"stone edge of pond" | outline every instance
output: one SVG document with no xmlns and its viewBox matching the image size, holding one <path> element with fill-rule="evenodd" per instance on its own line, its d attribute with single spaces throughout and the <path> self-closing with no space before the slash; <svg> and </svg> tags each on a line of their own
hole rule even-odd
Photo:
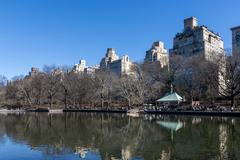
<svg viewBox="0 0 240 160">
<path fill-rule="evenodd" d="M 229 117 L 240 117 L 240 112 L 227 112 L 207 111 L 142 111 L 141 114 L 157 114 L 174 115 L 180 115 L 205 116 L 212 116 Z M 127 110 L 98 110 L 80 109 L 63 109 L 62 112 L 88 112 L 105 113 L 127 113 Z M 49 112 L 49 110 L 47 109 L 34 109 L 30 110 L 25 110 L 25 112 Z M 10 110 L 7 112 L 16 112 L 18 111 L 14 111 Z"/>
<path fill-rule="evenodd" d="M 185 115 L 202 116 L 214 116 L 231 117 L 240 117 L 240 112 L 225 112 L 209 111 L 145 111 L 145 113 L 150 114 L 160 114 L 177 115 Z"/>
</svg>

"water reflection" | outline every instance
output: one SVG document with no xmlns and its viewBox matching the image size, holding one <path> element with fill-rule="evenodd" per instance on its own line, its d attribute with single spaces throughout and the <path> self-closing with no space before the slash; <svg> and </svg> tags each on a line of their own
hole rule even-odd
<svg viewBox="0 0 240 160">
<path fill-rule="evenodd" d="M 239 139 L 240 131 L 240 119 L 225 118 L 173 116 L 153 115 L 144 115 L 138 118 L 129 117 L 123 114 L 76 113 L 55 114 L 33 113 L 31 114 L 20 114 L 0 115 L 0 159 L 31 159 L 32 156 L 35 159 L 102 159 L 109 160 L 120 159 L 124 160 L 137 159 L 157 159 L 161 160 L 180 159 L 240 159 L 240 143 Z"/>
<path fill-rule="evenodd" d="M 171 131 L 171 140 L 173 140 L 174 136 L 173 134 L 175 134 L 172 132 L 177 131 L 183 127 L 183 124 L 179 119 L 178 122 L 174 122 L 164 121 L 157 121 L 157 125 L 158 124 L 164 127 L 165 128 L 172 130 Z"/>
<path fill-rule="evenodd" d="M 162 121 L 157 121 L 158 124 L 164 127 L 173 131 L 177 131 L 183 127 L 183 123 L 180 121 L 176 122 Z"/>
</svg>

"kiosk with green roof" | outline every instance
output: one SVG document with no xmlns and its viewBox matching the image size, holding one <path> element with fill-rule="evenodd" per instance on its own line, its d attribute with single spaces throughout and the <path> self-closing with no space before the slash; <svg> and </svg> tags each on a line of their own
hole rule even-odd
<svg viewBox="0 0 240 160">
<path fill-rule="evenodd" d="M 183 99 L 180 95 L 175 92 L 173 92 L 172 86 L 171 88 L 171 92 L 168 94 L 164 96 L 156 101 L 158 104 L 163 104 L 174 105 L 178 105 L 181 101 L 182 103 Z"/>
</svg>

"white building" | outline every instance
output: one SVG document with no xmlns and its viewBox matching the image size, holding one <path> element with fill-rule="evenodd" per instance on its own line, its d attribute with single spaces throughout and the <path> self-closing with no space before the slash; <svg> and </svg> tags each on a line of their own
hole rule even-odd
<svg viewBox="0 0 240 160">
<path fill-rule="evenodd" d="M 74 73 L 83 73 L 92 74 L 96 72 L 96 70 L 100 69 L 99 68 L 99 67 L 98 65 L 92 66 L 87 66 L 86 64 L 86 60 L 81 60 L 80 59 L 79 64 L 75 64 L 72 70 Z"/>
<path fill-rule="evenodd" d="M 112 48 L 108 48 L 104 58 L 101 60 L 100 65 L 100 69 L 103 70 L 109 70 L 119 76 L 125 75 L 129 75 L 133 73 L 133 64 L 130 60 L 128 55 L 125 55 L 121 58 L 118 57 L 114 49 Z"/>
<path fill-rule="evenodd" d="M 96 66 L 88 66 L 84 69 L 84 73 L 90 74 L 94 74 L 98 69 L 99 71 L 99 65 L 94 65 Z"/>
<path fill-rule="evenodd" d="M 86 67 L 86 60 L 81 60 L 80 59 L 79 64 L 75 64 L 73 70 L 73 72 L 77 73 L 84 72 L 84 71 Z"/>
<path fill-rule="evenodd" d="M 112 63 L 114 61 L 118 60 L 119 58 L 116 53 L 116 51 L 112 48 L 108 48 L 104 58 L 101 60 L 100 64 L 100 68 L 102 69 L 106 69 L 108 68 L 108 64 Z"/>
<path fill-rule="evenodd" d="M 168 53 L 167 54 L 167 49 L 164 48 L 164 43 L 160 41 L 156 41 L 158 42 L 154 42 L 151 48 L 147 51 L 146 52 L 145 58 L 145 62 L 159 62 L 159 63 L 161 67 L 162 68 L 166 66 L 168 66 L 169 62 Z"/>
</svg>

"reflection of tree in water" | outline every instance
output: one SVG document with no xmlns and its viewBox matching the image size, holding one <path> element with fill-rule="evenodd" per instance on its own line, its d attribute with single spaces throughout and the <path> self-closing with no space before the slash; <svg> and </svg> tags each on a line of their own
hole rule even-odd
<svg viewBox="0 0 240 160">
<path fill-rule="evenodd" d="M 155 120 L 149 121 L 142 118 L 130 118 L 121 114 L 72 113 L 53 115 L 34 113 L 33 114 L 0 116 L 0 133 L 2 138 L 5 133 L 9 136 L 19 142 L 23 141 L 29 144 L 32 148 L 43 151 L 47 155 L 73 153 L 78 152 L 84 149 L 90 150 L 99 153 L 103 159 L 128 159 L 132 157 L 140 156 L 145 159 L 213 159 L 220 156 L 219 142 L 219 138 L 224 136 L 219 135 L 219 125 L 223 123 L 227 126 L 228 132 L 228 140 L 225 144 L 227 145 L 226 150 L 229 156 L 239 160 L 239 133 L 235 128 L 235 124 L 229 126 L 229 122 L 216 119 L 202 118 L 195 123 L 191 117 L 180 117 L 180 120 L 185 124 L 183 128 L 173 133 L 175 138 L 171 141 L 171 131 L 158 125 Z M 178 121 L 179 117 L 163 116 L 157 120 L 170 121 Z"/>
<path fill-rule="evenodd" d="M 220 160 L 229 159 L 228 157 L 227 148 L 227 137 L 228 139 L 227 130 L 227 126 L 225 125 L 221 125 L 223 124 L 219 125 L 219 151 L 220 155 L 219 158 Z"/>
<path fill-rule="evenodd" d="M 4 136 L 5 134 L 5 129 L 6 131 L 5 126 L 6 125 L 0 125 L 0 144 L 5 142 Z M 4 116 L 3 114 L 2 116 Z"/>
</svg>

